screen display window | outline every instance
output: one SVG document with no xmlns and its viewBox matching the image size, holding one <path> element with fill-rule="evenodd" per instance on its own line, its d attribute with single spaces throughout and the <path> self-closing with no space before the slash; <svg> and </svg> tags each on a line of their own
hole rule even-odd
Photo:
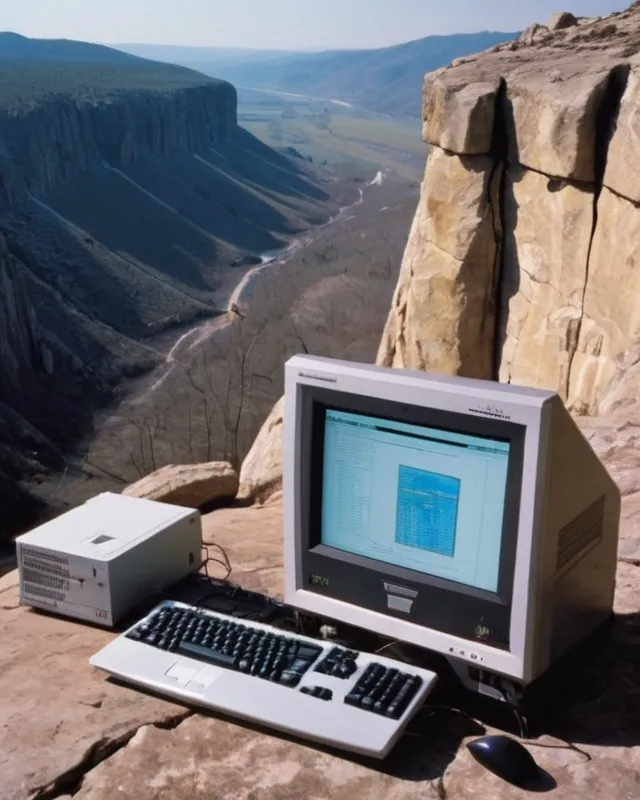
<svg viewBox="0 0 640 800">
<path fill-rule="evenodd" d="M 348 412 L 328 409 L 325 414 L 321 538 L 322 544 L 356 555 L 395 565 L 491 592 L 498 591 L 503 524 L 510 446 L 508 441 L 421 426 Z"/>
</svg>

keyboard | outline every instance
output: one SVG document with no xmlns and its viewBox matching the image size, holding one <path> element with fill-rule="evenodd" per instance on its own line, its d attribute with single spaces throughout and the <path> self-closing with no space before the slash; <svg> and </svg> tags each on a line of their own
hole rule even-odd
<svg viewBox="0 0 640 800">
<path fill-rule="evenodd" d="M 378 758 L 387 756 L 438 679 L 433 672 L 390 659 L 284 631 L 272 626 L 169 600 L 159 606 L 89 659 L 92 665 L 121 680 L 191 704 L 332 747 Z"/>
</svg>

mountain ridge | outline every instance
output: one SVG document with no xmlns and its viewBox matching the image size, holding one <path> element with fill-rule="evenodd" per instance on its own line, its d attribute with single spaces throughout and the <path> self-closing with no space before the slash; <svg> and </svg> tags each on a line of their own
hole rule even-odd
<svg viewBox="0 0 640 800">
<path fill-rule="evenodd" d="M 25 506 L 24 496 L 15 486 L 22 476 L 36 476 L 41 466 L 60 466 L 69 450 L 91 427 L 94 409 L 112 398 L 121 379 L 138 375 L 165 358 L 152 341 L 158 333 L 220 314 L 248 259 L 284 245 L 291 236 L 330 217 L 338 209 L 322 182 L 302 163 L 295 163 L 263 144 L 237 124 L 237 93 L 232 85 L 183 68 L 134 58 L 105 65 L 103 48 L 97 47 L 95 63 L 89 61 L 93 46 L 84 46 L 82 60 L 63 61 L 57 44 L 54 54 L 45 46 L 40 61 L 36 57 L 40 43 L 18 38 L 19 49 L 30 51 L 30 61 L 15 59 L 0 63 L 0 156 L 0 474 L 0 536 L 8 529 L 9 504 Z"/>
<path fill-rule="evenodd" d="M 55 61 L 61 60 L 67 63 L 76 60 L 80 61 L 87 58 L 92 62 L 101 61 L 108 63 L 128 63 L 137 57 L 107 46 L 94 44 L 68 39 L 44 39 L 27 37 L 12 31 L 0 31 L 0 63 L 8 61 L 19 60 Z"/>
<path fill-rule="evenodd" d="M 354 103 L 378 112 L 399 116 L 419 117 L 422 80 L 425 74 L 448 64 L 455 59 L 473 54 L 517 37 L 519 33 L 484 31 L 473 34 L 436 35 L 384 47 L 353 50 L 326 50 L 315 52 L 260 51 L 196 48 L 193 53 L 184 47 L 142 45 L 123 47 L 123 52 L 147 58 L 159 57 L 232 82 L 235 86 L 324 97 Z"/>
</svg>

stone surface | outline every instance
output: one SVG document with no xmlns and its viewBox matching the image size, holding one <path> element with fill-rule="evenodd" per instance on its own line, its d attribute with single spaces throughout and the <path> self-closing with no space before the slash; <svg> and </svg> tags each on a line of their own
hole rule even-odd
<svg viewBox="0 0 640 800">
<path fill-rule="evenodd" d="M 57 789 L 48 796 L 56 797 L 75 786 L 77 774 L 106 752 L 118 747 L 144 725 L 172 726 L 185 716 L 185 708 L 114 684 L 88 665 L 88 658 L 114 637 L 112 632 L 34 612 L 18 606 L 17 575 L 15 571 L 0 578 L 0 746 L 0 800 L 21 800 L 56 785 Z M 277 503 L 263 508 L 246 509 L 241 512 L 222 509 L 203 518 L 204 543 L 223 545 L 234 567 L 231 578 L 254 590 L 274 594 L 281 592 L 281 508 Z M 129 780 L 123 797 L 132 798 L 141 788 L 139 780 Z M 214 564 L 208 568 L 212 576 L 222 576 L 221 568 Z"/>
<path fill-rule="evenodd" d="M 354 798 L 396 800 L 523 800 L 531 795 L 507 785 L 480 767 L 468 754 L 463 744 L 484 731 L 482 726 L 449 711 L 426 710 L 384 765 L 327 751 L 182 708 L 112 683 L 88 665 L 87 658 L 111 638 L 112 633 L 18 608 L 16 572 L 0 579 L 0 763 L 2 800 L 23 800 L 29 797 L 73 797 L 82 800 L 173 800 L 179 796 L 195 800 L 350 800 Z M 640 673 L 635 654 L 640 643 L 640 567 L 620 562 L 616 598 L 618 619 L 610 640 L 576 674 L 571 687 L 549 718 L 548 731 L 530 747 L 533 754 L 559 785 L 554 795 L 569 800 L 636 800 L 640 768 L 640 735 L 636 721 L 640 712 Z M 223 546 L 233 566 L 232 579 L 252 589 L 280 596 L 282 573 L 282 505 L 276 495 L 265 505 L 242 509 L 222 509 L 204 517 L 205 541 Z M 602 423 L 595 436 L 616 441 L 617 430 Z M 575 743 L 587 756 L 565 746 L 566 739 Z"/>
<path fill-rule="evenodd" d="M 635 407 L 624 406 L 614 413 L 601 418 L 583 417 L 578 419 L 579 427 L 607 468 L 619 487 L 622 494 L 619 557 L 640 564 L 640 415 L 637 411 L 637 397 Z"/>
<path fill-rule="evenodd" d="M 640 184 L 637 179 L 640 169 L 640 149 L 638 145 L 640 138 L 640 76 L 636 67 L 629 74 L 625 91 L 621 100 L 617 124 L 608 149 L 607 160 L 604 176 L 604 185 L 619 195 L 636 203 L 640 202 Z"/>
<path fill-rule="evenodd" d="M 599 406 L 603 415 L 607 415 L 612 412 L 617 412 L 624 409 L 633 415 L 637 400 L 637 387 L 640 383 L 640 349 L 636 346 L 627 350 L 614 359 L 615 376 L 602 394 Z"/>
<path fill-rule="evenodd" d="M 11 572 L 0 584 L 0 769 L 2 776 L 0 791 L 1 800 L 16 800 L 29 797 L 68 776 L 72 784 L 74 770 L 93 752 L 99 754 L 123 741 L 140 725 L 157 723 L 168 724 L 184 716 L 184 710 L 170 703 L 111 685 L 87 665 L 89 657 L 113 637 L 109 632 L 30 612 L 17 606 L 17 581 Z"/>
<path fill-rule="evenodd" d="M 560 30 L 572 27 L 578 24 L 577 18 L 571 13 L 566 11 L 564 12 L 557 12 L 551 15 L 547 24 L 547 28 L 552 31 Z"/>
<path fill-rule="evenodd" d="M 604 187 L 598 202 L 598 220 L 593 239 L 590 260 L 589 274 L 585 289 L 581 327 L 573 364 L 570 403 L 581 412 L 593 414 L 598 410 L 601 395 L 617 374 L 617 359 L 638 341 L 640 332 L 640 212 L 635 205 Z"/>
<path fill-rule="evenodd" d="M 418 209 L 411 229 L 391 310 L 378 354 L 378 362 L 390 366 L 404 366 L 448 374 L 460 372 L 468 376 L 489 378 L 492 370 L 492 343 L 495 325 L 493 300 L 499 235 L 496 230 L 498 173 L 494 172 L 490 158 L 461 159 L 435 147 L 429 155 Z"/>
<path fill-rule="evenodd" d="M 496 100 L 500 86 L 500 79 L 497 75 L 483 84 L 473 83 L 468 85 L 464 80 L 459 83 L 450 82 L 448 71 L 443 69 L 429 74 L 425 77 L 423 100 L 423 138 L 427 142 L 454 153 L 470 155 L 488 155 L 492 146 L 496 109 Z"/>
<path fill-rule="evenodd" d="M 210 462 L 201 464 L 185 465 L 168 465 L 153 472 L 122 490 L 125 495 L 159 501 L 192 508 L 200 508 L 216 501 L 235 498 L 238 489 L 239 481 L 237 473 L 228 462 Z"/>
<path fill-rule="evenodd" d="M 564 17 L 547 26 L 533 25 L 517 41 L 505 43 L 425 77 L 423 135 L 430 144 L 429 165 L 378 359 L 382 363 L 469 375 L 488 372 L 488 376 L 557 390 L 576 414 L 596 414 L 638 391 L 638 370 L 623 375 L 619 367 L 628 351 L 637 345 L 640 293 L 636 284 L 640 214 L 638 137 L 640 122 L 640 3 L 624 12 L 597 19 L 572 20 Z M 469 212 L 478 207 L 478 175 L 503 175 L 494 202 L 495 262 L 473 249 L 486 238 L 486 216 Z M 465 329 L 467 309 L 477 306 L 477 286 L 495 287 L 486 297 L 486 328 L 465 358 L 461 358 L 459 329 Z M 454 252 L 461 264 L 474 263 L 474 286 L 456 279 L 450 241 L 434 241 L 433 230 L 447 231 L 452 240 L 461 229 L 463 248 Z M 435 292 L 434 280 L 448 282 L 449 289 Z M 448 353 L 425 358 L 423 352 Z M 485 187 L 484 202 L 491 196 Z"/>
<path fill-rule="evenodd" d="M 275 405 L 264 423 L 249 452 L 243 462 L 240 472 L 240 484 L 238 492 L 238 500 L 263 502 L 282 487 L 283 441 L 283 429 L 284 395 Z"/>
<path fill-rule="evenodd" d="M 564 31 L 552 34 L 547 29 L 535 26 L 546 34 L 543 41 L 508 43 L 433 74 L 425 79 L 423 103 L 423 129 L 430 144 L 464 155 L 488 154 L 492 144 L 493 125 L 487 123 L 499 114 L 506 119 L 510 160 L 549 175 L 587 181 L 595 181 L 595 150 L 596 120 L 611 71 L 623 62 L 624 38 L 621 34 L 609 40 L 610 47 L 603 50 L 601 40 L 587 54 L 578 49 L 578 44 L 566 42 Z M 501 106 L 498 87 L 504 84 L 504 102 Z"/>
<path fill-rule="evenodd" d="M 593 218 L 593 192 L 560 182 L 555 186 L 548 177 L 519 166 L 511 166 L 508 171 L 503 198 L 504 254 L 501 288 L 501 307 L 506 314 L 505 335 L 499 374 L 500 380 L 560 390 L 562 397 L 566 396 L 573 339 L 577 337 L 582 305 Z"/>
</svg>

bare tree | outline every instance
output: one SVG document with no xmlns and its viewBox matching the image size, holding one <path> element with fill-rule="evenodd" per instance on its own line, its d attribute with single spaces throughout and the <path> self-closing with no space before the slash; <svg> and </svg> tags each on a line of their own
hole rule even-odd
<svg viewBox="0 0 640 800">
<path fill-rule="evenodd" d="M 139 419 L 131 418 L 131 423 L 136 429 L 138 433 L 137 439 L 135 445 L 129 452 L 129 457 L 131 464 L 140 478 L 151 472 L 155 471 L 158 467 L 155 449 L 155 429 L 157 425 L 153 425 L 153 421 L 147 418 Z"/>
<path fill-rule="evenodd" d="M 269 321 L 265 320 L 256 325 L 239 318 L 233 325 L 231 348 L 222 358 L 202 351 L 200 356 L 185 373 L 190 384 L 198 398 L 195 410 L 188 413 L 189 435 L 189 449 L 192 457 L 197 446 L 194 431 L 194 416 L 203 423 L 203 445 L 206 459 L 210 461 L 216 451 L 236 468 L 239 468 L 243 453 L 242 440 L 243 424 L 254 411 L 247 407 L 247 401 L 258 397 L 265 387 L 274 383 L 269 364 L 265 363 L 264 354 L 258 353 L 258 349 L 264 350 L 268 342 Z"/>
</svg>

